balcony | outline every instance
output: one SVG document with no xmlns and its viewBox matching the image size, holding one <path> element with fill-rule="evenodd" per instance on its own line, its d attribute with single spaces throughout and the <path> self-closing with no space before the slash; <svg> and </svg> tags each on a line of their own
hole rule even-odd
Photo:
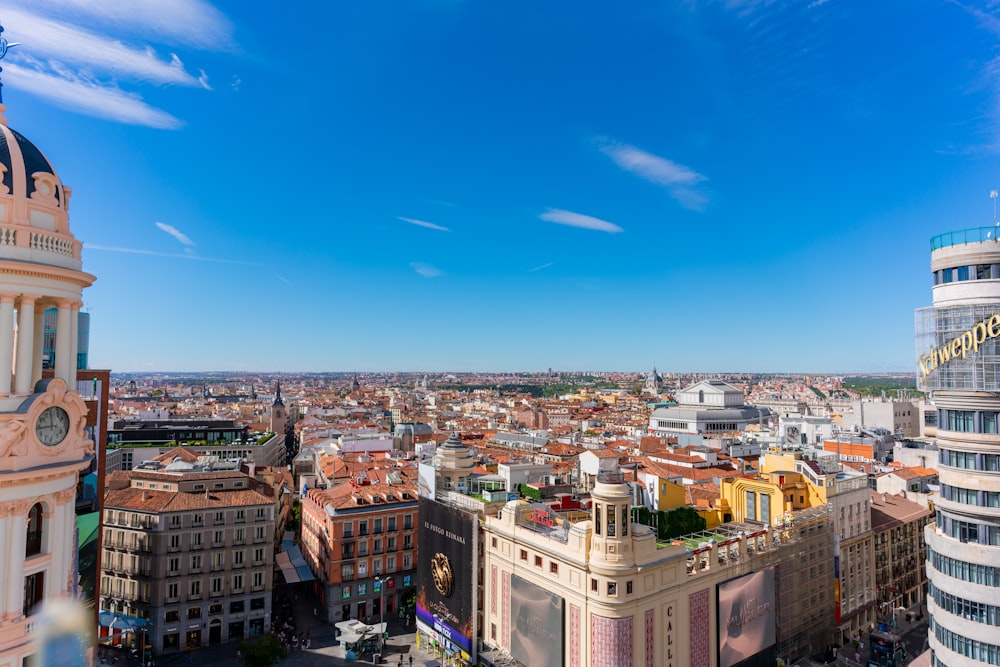
<svg viewBox="0 0 1000 667">
<path fill-rule="evenodd" d="M 932 251 L 947 247 L 972 243 L 977 243 L 996 240 L 996 229 L 993 227 L 980 227 L 976 228 L 970 228 L 944 233 L 931 237 L 931 245 Z"/>
</svg>

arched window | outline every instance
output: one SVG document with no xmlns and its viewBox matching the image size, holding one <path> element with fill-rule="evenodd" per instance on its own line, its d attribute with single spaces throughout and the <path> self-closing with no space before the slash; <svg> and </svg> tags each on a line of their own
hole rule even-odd
<svg viewBox="0 0 1000 667">
<path fill-rule="evenodd" d="M 25 555 L 28 557 L 42 553 L 42 547 L 43 509 L 41 504 L 37 503 L 29 510 L 27 521 L 26 550 Z"/>
<path fill-rule="evenodd" d="M 704 403 L 704 392 L 703 390 L 699 390 L 699 403 Z"/>
</svg>

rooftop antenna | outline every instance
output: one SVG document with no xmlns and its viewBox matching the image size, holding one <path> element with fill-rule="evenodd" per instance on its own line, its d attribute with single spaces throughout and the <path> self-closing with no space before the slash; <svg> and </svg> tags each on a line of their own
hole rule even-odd
<svg viewBox="0 0 1000 667">
<path fill-rule="evenodd" d="M 0 24 L 0 61 L 6 56 L 8 49 L 13 48 L 21 43 L 9 43 L 6 39 L 2 37 L 3 28 Z M 2 82 L 0 82 L 0 104 L 2 104 Z M 0 72 L 2 72 L 2 67 L 0 67 Z"/>
<path fill-rule="evenodd" d="M 997 241 L 997 230 L 1000 225 L 997 218 L 997 206 L 998 190 L 994 189 L 990 191 L 990 196 L 993 202 L 994 224 L 994 240 Z"/>
</svg>

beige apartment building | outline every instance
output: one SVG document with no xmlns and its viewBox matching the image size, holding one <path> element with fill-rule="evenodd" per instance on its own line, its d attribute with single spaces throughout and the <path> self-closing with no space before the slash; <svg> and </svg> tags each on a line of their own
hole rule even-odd
<svg viewBox="0 0 1000 667">
<path fill-rule="evenodd" d="M 884 617 L 891 616 L 895 622 L 901 612 L 920 612 L 927 593 L 926 560 L 926 547 L 923 537 L 924 527 L 933 523 L 933 516 L 929 508 L 900 496 L 870 491 L 875 565 L 875 576 L 880 615 Z"/>
<path fill-rule="evenodd" d="M 630 522 L 631 495 L 621 474 L 604 473 L 593 488 L 591 511 L 573 520 L 539 505 L 518 501 L 509 502 L 497 516 L 484 518 L 482 545 L 485 564 L 481 661 L 485 664 L 556 665 L 606 667 L 729 667 L 747 659 L 749 664 L 776 664 L 779 644 L 797 647 L 808 628 L 798 627 L 808 615 L 797 615 L 810 604 L 809 592 L 823 577 L 816 568 L 826 561 L 827 591 L 833 582 L 829 568 L 829 510 L 824 507 L 804 511 L 798 521 L 777 527 L 758 522 L 726 523 L 712 531 L 658 543 L 653 528 Z M 790 601 L 779 624 L 780 604 L 779 596 Z M 784 561 L 790 568 L 783 578 L 775 570 Z M 778 642 L 779 627 L 786 641 Z"/>
<path fill-rule="evenodd" d="M 152 647 L 157 654 L 193 650 L 207 645 L 261 635 L 269 630 L 273 579 L 275 510 L 273 489 L 240 471 L 238 462 L 223 462 L 178 448 L 129 471 L 117 471 L 108 477 L 104 506 L 103 547 L 101 566 L 100 607 L 120 619 L 117 627 L 101 628 L 102 642 Z"/>
</svg>

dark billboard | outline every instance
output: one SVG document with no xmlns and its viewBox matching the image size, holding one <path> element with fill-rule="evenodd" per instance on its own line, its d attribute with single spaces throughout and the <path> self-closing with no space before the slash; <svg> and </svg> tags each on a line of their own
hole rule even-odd
<svg viewBox="0 0 1000 667">
<path fill-rule="evenodd" d="M 563 665 L 564 599 L 514 574 L 511 578 L 511 616 L 513 620 L 511 634 L 511 655 L 523 665 Z"/>
<path fill-rule="evenodd" d="M 421 497 L 419 501 L 418 574 L 416 601 L 417 619 L 471 655 L 474 617 L 473 595 L 475 584 L 474 544 L 477 515 Z"/>
<path fill-rule="evenodd" d="M 718 611 L 719 667 L 732 667 L 739 664 L 762 664 L 769 659 L 766 655 L 762 660 L 751 660 L 775 645 L 774 568 L 762 570 L 718 585 Z"/>
</svg>

